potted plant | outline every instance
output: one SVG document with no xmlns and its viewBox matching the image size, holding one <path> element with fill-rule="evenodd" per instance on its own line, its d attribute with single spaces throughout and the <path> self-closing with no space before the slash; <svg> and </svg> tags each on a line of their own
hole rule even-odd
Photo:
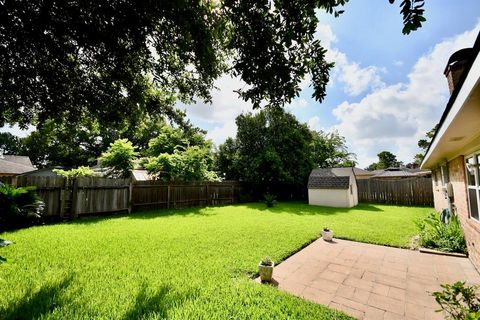
<svg viewBox="0 0 480 320">
<path fill-rule="evenodd" d="M 333 239 L 333 231 L 331 231 L 328 227 L 324 227 L 321 233 L 323 240 L 331 242 Z"/>
<path fill-rule="evenodd" d="M 260 278 L 262 282 L 271 282 L 273 273 L 274 263 L 267 255 L 265 258 L 260 261 L 259 266 L 259 270 Z"/>
</svg>

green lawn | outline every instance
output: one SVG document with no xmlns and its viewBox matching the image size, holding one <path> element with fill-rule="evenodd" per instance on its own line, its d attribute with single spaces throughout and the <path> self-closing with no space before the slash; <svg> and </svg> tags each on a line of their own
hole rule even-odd
<svg viewBox="0 0 480 320">
<path fill-rule="evenodd" d="M 346 319 L 343 314 L 289 295 L 267 285 L 259 285 L 248 279 L 255 273 L 258 262 L 262 256 L 268 255 L 278 262 L 314 239 L 325 225 L 331 227 L 337 237 L 367 242 L 407 247 L 410 238 L 417 230 L 414 220 L 425 216 L 434 209 L 375 205 L 361 205 L 353 209 L 338 209 L 310 206 L 299 203 L 282 203 L 271 209 L 266 209 L 263 203 L 199 209 L 138 213 L 127 216 L 82 220 L 76 222 L 38 227 L 0 234 L 0 238 L 13 240 L 16 244 L 0 249 L 0 255 L 8 260 L 0 266 L 0 319 L 29 319 L 33 318 L 56 319 L 89 319 L 93 318 L 114 319 L 293 319 Z"/>
</svg>

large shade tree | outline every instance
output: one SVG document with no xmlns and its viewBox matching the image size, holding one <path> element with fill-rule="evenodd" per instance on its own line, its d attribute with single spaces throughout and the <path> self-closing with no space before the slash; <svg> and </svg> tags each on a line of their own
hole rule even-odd
<svg viewBox="0 0 480 320">
<path fill-rule="evenodd" d="M 369 170 L 381 170 L 386 169 L 390 167 L 397 167 L 402 166 L 403 162 L 397 160 L 397 156 L 389 151 L 383 151 L 378 154 L 377 153 L 378 161 L 369 165 L 366 169 Z"/>
<path fill-rule="evenodd" d="M 329 134 L 322 132 L 311 131 L 306 124 L 299 122 L 292 114 L 285 112 L 282 108 L 268 107 L 255 114 L 247 113 L 237 117 L 236 122 L 238 129 L 236 139 L 228 138 L 224 144 L 220 145 L 216 157 L 216 164 L 219 175 L 225 179 L 238 179 L 246 184 L 245 191 L 249 190 L 253 192 L 252 196 L 258 198 L 266 192 L 274 193 L 284 198 L 301 197 L 306 189 L 306 183 L 311 170 L 316 167 L 345 166 L 354 166 L 354 155 L 348 152 L 345 143 L 345 139 L 336 133 Z"/>
<path fill-rule="evenodd" d="M 22 144 L 20 138 L 8 132 L 1 132 L 0 135 L 0 154 L 14 155 L 18 155 L 23 154 Z"/>
<path fill-rule="evenodd" d="M 225 72 L 237 76 L 248 85 L 238 91 L 241 97 L 256 106 L 267 105 L 281 106 L 289 102 L 299 94 L 301 81 L 309 74 L 315 98 L 320 101 L 324 98 L 329 69 L 333 66 L 325 60 L 325 50 L 314 35 L 318 22 L 317 9 L 338 15 L 347 0 L 264 0 L 148 1 L 128 0 L 104 1 L 6 0 L 0 3 L 0 125 L 17 123 L 24 127 L 30 124 L 41 125 L 49 119 L 73 125 L 86 116 L 102 124 L 116 123 L 148 113 L 153 114 L 162 112 L 177 101 L 190 102 L 195 97 L 209 102 L 213 81 Z M 423 20 L 423 0 L 403 0 L 401 4 L 405 34 L 420 27 Z"/>
<path fill-rule="evenodd" d="M 119 139 L 129 139 L 137 148 L 141 155 L 146 156 L 150 140 L 161 135 L 162 131 L 175 126 L 176 130 L 193 137 L 203 134 L 203 131 L 194 126 L 185 118 L 185 114 L 177 110 L 172 110 L 171 116 L 151 116 L 145 115 L 133 122 L 126 119 L 115 126 L 107 126 L 85 116 L 75 125 L 67 124 L 49 119 L 26 137 L 21 139 L 14 137 L 19 143 L 17 149 L 21 149 L 16 154 L 28 154 L 33 162 L 37 167 L 62 166 L 68 168 L 73 167 L 94 165 L 101 153 L 106 151 L 110 144 Z M 1 146 L 1 135 L 0 137 L 0 148 Z"/>
</svg>

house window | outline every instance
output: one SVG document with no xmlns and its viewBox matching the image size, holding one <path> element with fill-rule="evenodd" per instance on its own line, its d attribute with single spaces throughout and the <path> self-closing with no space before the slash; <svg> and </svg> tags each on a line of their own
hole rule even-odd
<svg viewBox="0 0 480 320">
<path fill-rule="evenodd" d="M 480 196 L 480 174 L 479 170 L 480 158 L 480 154 L 477 154 L 466 158 L 465 162 L 466 164 L 467 186 L 470 213 L 470 217 L 476 220 L 479 220 Z"/>
<path fill-rule="evenodd" d="M 441 171 L 442 185 L 444 185 L 448 183 L 449 181 L 449 174 L 447 165 L 445 165 L 441 167 Z"/>
</svg>

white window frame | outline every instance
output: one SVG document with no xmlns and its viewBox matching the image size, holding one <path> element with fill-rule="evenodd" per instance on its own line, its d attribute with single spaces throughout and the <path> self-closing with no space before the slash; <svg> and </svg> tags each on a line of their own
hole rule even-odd
<svg viewBox="0 0 480 320">
<path fill-rule="evenodd" d="M 432 176 L 435 188 L 438 190 L 438 184 L 437 173 L 438 169 L 434 169 L 433 171 L 432 169 Z"/>
<path fill-rule="evenodd" d="M 441 177 L 441 182 L 442 186 L 446 186 L 446 185 L 450 180 L 448 166 L 448 162 L 440 167 Z"/>
<path fill-rule="evenodd" d="M 479 159 L 480 155 L 480 151 L 471 154 L 464 157 L 464 163 L 466 183 L 467 190 L 468 206 L 469 218 L 476 222 L 480 222 L 480 166 Z M 468 178 L 467 160 L 471 158 L 475 159 L 474 160 L 474 164 L 477 168 L 474 172 L 475 186 L 469 185 Z M 471 201 L 470 196 L 470 190 L 476 190 L 477 204 L 477 214 L 479 218 L 477 219 L 472 216 L 470 202 Z"/>
</svg>

